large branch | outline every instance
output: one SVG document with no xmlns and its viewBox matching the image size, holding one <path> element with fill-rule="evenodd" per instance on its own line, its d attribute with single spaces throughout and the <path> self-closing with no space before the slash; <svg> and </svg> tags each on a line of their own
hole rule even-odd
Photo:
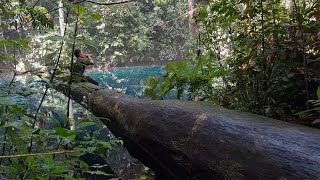
<svg viewBox="0 0 320 180">
<path fill-rule="evenodd" d="M 98 117 L 104 117 L 111 120 L 102 120 L 116 136 L 120 136 L 124 139 L 125 145 L 131 154 L 161 175 L 163 179 L 282 179 L 320 179 L 320 130 L 300 126 L 255 115 L 226 109 L 203 102 L 190 102 L 171 100 L 156 101 L 139 99 L 86 83 L 80 83 L 72 86 L 71 91 L 72 98 L 83 105 Z"/>
</svg>

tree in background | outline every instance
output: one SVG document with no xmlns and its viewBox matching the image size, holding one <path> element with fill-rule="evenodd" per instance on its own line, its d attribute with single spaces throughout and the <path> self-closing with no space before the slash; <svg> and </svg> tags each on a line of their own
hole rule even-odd
<svg viewBox="0 0 320 180">
<path fill-rule="evenodd" d="M 176 88 L 179 99 L 186 89 L 190 99 L 211 100 L 217 104 L 232 108 L 248 111 L 288 121 L 297 119 L 294 114 L 308 108 L 310 99 L 316 99 L 316 92 L 319 80 L 318 66 L 319 50 L 319 33 L 320 25 L 318 20 L 319 16 L 319 2 L 315 0 L 302 1 L 298 0 L 285 1 L 281 0 L 260 1 L 244 0 L 229 0 L 225 1 L 211 1 L 202 6 L 196 19 L 201 37 L 201 54 L 191 56 L 188 61 L 175 64 L 170 64 L 166 67 L 167 72 L 161 85 L 157 86 L 159 81 L 154 78 L 149 80 L 149 89 L 145 92 L 154 98 L 159 98 L 172 89 Z M 299 122 L 310 125 L 318 117 L 313 115 Z"/>
<path fill-rule="evenodd" d="M 102 66 L 106 65 L 115 66 L 125 66 L 161 64 L 162 65 L 171 60 L 178 60 L 183 58 L 193 44 L 192 39 L 188 33 L 188 1 L 161 1 L 159 2 L 142 0 L 129 3 L 109 6 L 94 4 L 87 2 L 81 3 L 81 11 L 80 20 L 76 42 L 79 48 L 88 50 L 93 54 L 98 65 Z M 29 56 L 34 58 L 43 65 L 50 64 L 50 60 L 55 58 L 59 44 L 58 29 L 45 31 L 40 33 L 30 34 L 32 36 L 31 41 L 33 45 L 33 51 Z M 66 46 L 71 47 L 72 38 L 70 35 L 75 24 L 75 19 L 71 16 L 67 32 L 67 36 L 63 39 L 68 39 Z M 64 50 L 62 56 L 62 64 L 66 65 L 69 63 L 68 58 L 70 54 Z M 52 11 L 52 15 L 55 21 L 59 21 L 57 11 Z M 49 11 L 56 8 L 49 4 L 45 4 Z"/>
</svg>

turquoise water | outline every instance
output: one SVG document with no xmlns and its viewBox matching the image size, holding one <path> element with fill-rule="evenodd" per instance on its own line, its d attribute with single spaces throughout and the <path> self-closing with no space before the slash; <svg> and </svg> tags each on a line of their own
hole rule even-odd
<svg viewBox="0 0 320 180">
<path fill-rule="evenodd" d="M 141 66 L 139 67 L 135 67 L 115 68 L 108 71 L 93 71 L 86 73 L 99 83 L 99 85 L 103 86 L 116 91 L 140 98 L 145 98 L 144 94 L 145 84 L 146 80 L 150 77 L 154 77 L 156 76 L 161 78 L 165 73 L 164 66 Z M 43 84 L 36 81 L 34 79 L 32 76 L 27 76 L 26 79 L 27 83 L 23 84 L 17 81 L 13 85 L 20 88 L 15 88 L 15 92 L 10 95 L 4 93 L 2 96 L 6 96 L 9 98 L 10 102 L 14 102 L 14 104 L 25 105 L 29 106 L 29 111 L 32 112 L 36 111 L 39 101 L 43 94 L 44 88 Z M 0 96 L 1 98 L 1 93 L 7 91 L 8 83 L 0 80 L 0 89 L 5 89 L 0 92 Z M 176 97 L 175 90 L 172 91 L 163 98 L 165 99 L 173 99 Z M 33 92 L 30 96 L 24 95 L 29 93 L 27 92 Z M 48 100 L 49 102 L 54 97 L 49 97 Z M 64 95 L 59 98 L 64 98 Z"/>
<path fill-rule="evenodd" d="M 118 68 L 103 72 L 93 72 L 85 73 L 90 76 L 99 83 L 99 85 L 106 87 L 110 88 L 108 89 L 116 90 L 123 93 L 133 96 L 141 98 L 144 97 L 144 93 L 143 95 L 145 81 L 150 77 L 158 76 L 159 77 L 163 76 L 165 73 L 164 68 L 162 67 L 157 66 L 153 67 L 147 66 L 149 67 L 134 67 Z"/>
<path fill-rule="evenodd" d="M 108 71 L 92 71 L 85 74 L 88 75 L 98 82 L 100 86 L 106 87 L 110 89 L 136 97 L 141 98 L 147 98 L 144 96 L 145 84 L 146 80 L 151 77 L 157 77 L 161 78 L 165 73 L 164 66 L 141 66 L 139 67 L 115 68 Z M 14 104 L 27 105 L 29 113 L 35 112 L 38 106 L 40 100 L 43 94 L 44 88 L 43 84 L 36 81 L 31 76 L 27 76 L 27 84 L 21 84 L 18 80 L 14 85 L 20 88 L 15 88 L 15 92 L 10 95 L 3 95 L 8 97 L 10 102 L 14 102 Z M 62 103 L 60 102 L 55 102 L 54 105 L 51 103 L 58 100 L 51 100 L 59 98 L 64 99 L 64 96 L 60 96 L 48 95 L 47 100 L 51 107 Z M 163 99 L 176 99 L 176 90 L 174 89 L 163 97 Z M 4 88 L 8 86 L 8 84 L 0 81 L 0 89 Z M 31 92 L 31 96 L 25 95 Z M 183 99 L 187 99 L 186 94 Z"/>
<path fill-rule="evenodd" d="M 148 67 L 138 67 L 118 68 L 103 72 L 95 71 L 87 73 L 101 85 L 110 89 L 116 90 L 126 94 L 140 98 L 144 98 L 144 93 L 145 81 L 150 77 L 157 76 L 161 78 L 165 73 L 164 67 Z M 8 97 L 9 101 L 13 104 L 25 105 L 28 109 L 28 114 L 35 114 L 36 111 L 42 97 L 45 87 L 43 83 L 37 82 L 31 77 L 28 77 L 27 83 L 23 84 L 19 82 L 15 82 L 15 91 L 9 95 L 5 92 L 4 96 Z M 118 146 L 107 154 L 109 164 L 121 177 L 129 177 L 125 179 L 141 179 L 137 177 L 146 176 L 146 168 L 138 161 L 130 156 L 124 147 Z M 39 113 L 39 117 L 44 115 L 44 112 L 50 110 L 53 117 L 46 118 L 46 125 L 49 129 L 56 126 L 54 119 L 63 121 L 66 116 L 66 112 L 67 98 L 54 90 L 50 89 L 43 103 Z M 79 132 L 79 137 L 88 133 L 96 132 L 95 137 L 100 140 L 108 140 L 114 138 L 113 136 L 100 121 L 78 104 L 74 102 L 73 106 L 74 116 L 76 120 L 86 120 L 97 123 L 93 126 L 87 127 Z M 167 99 L 174 99 L 175 97 L 174 89 L 172 94 L 165 97 Z M 8 86 L 8 84 L 3 82 L 4 83 L 0 83 L 0 88 L 4 88 Z"/>
<path fill-rule="evenodd" d="M 131 67 L 129 68 L 118 68 L 103 72 L 95 71 L 87 73 L 102 86 L 128 94 L 136 97 L 143 98 L 144 84 L 149 77 L 156 76 L 162 77 L 165 72 L 163 67 Z M 120 146 L 116 146 L 105 154 L 109 165 L 118 175 L 124 179 L 140 179 L 144 176 L 151 176 L 150 171 L 146 169 L 141 162 L 131 157 L 125 148 L 119 145 Z M 32 77 L 27 77 L 26 83 L 23 84 L 18 81 L 14 84 L 16 90 L 9 95 L 6 93 L 4 94 L 12 104 L 26 105 L 28 114 L 35 114 L 43 94 L 45 87 L 43 83 L 35 81 Z M 59 93 L 50 88 L 40 110 L 39 116 L 44 118 L 47 129 L 52 129 L 56 127 L 58 123 L 63 124 L 66 114 L 67 99 L 63 94 Z M 73 103 L 73 114 L 76 122 L 84 121 L 85 122 L 93 122 L 96 124 L 81 129 L 80 125 L 75 127 L 78 131 L 77 141 L 83 137 L 87 137 L 92 133 L 95 139 L 107 141 L 115 138 L 111 133 L 98 118 L 96 118 L 77 103 Z M 3 81 L 0 85 L 5 89 L 9 85 Z M 44 112 L 49 112 L 51 113 L 50 117 L 44 117 Z M 29 95 L 24 95 L 29 92 L 27 91 L 34 92 Z"/>
</svg>

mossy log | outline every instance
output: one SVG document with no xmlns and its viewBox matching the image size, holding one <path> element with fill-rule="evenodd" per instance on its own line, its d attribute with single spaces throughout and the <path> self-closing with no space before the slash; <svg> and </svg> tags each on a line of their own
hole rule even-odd
<svg viewBox="0 0 320 180">
<path fill-rule="evenodd" d="M 251 114 L 227 109 L 204 102 L 190 102 L 174 100 L 162 100 L 156 101 L 139 99 L 87 83 L 78 83 L 71 86 L 71 95 L 73 99 L 83 105 L 97 117 L 103 117 L 102 120 L 115 135 L 122 137 L 130 154 L 135 157 L 155 171 L 160 179 L 271 179 L 320 179 L 320 130 L 288 123 Z M 66 88 L 61 87 L 60 91 L 66 92 Z"/>
</svg>

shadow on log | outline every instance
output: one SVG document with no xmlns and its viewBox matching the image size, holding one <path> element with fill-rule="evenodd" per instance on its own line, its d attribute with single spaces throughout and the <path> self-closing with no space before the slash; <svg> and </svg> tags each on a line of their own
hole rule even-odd
<svg viewBox="0 0 320 180">
<path fill-rule="evenodd" d="M 80 103 L 98 117 L 103 117 L 102 120 L 115 135 L 122 137 L 129 153 L 154 170 L 160 179 L 249 179 L 320 179 L 320 130 L 288 123 L 251 114 L 227 109 L 204 102 L 191 102 L 172 100 L 153 101 L 139 99 L 87 83 L 72 84 L 71 91 L 72 99 Z M 61 87 L 57 88 L 63 92 L 68 88 Z"/>
</svg>

